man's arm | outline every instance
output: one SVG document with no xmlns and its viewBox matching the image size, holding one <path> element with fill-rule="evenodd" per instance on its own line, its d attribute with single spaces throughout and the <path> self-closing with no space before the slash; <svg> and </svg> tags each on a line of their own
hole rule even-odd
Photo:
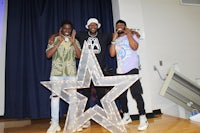
<svg viewBox="0 0 200 133">
<path fill-rule="evenodd" d="M 130 47 L 134 50 L 137 50 L 138 46 L 138 42 L 133 38 L 133 34 L 132 34 L 130 29 L 129 28 L 125 28 L 125 32 L 127 36 L 129 43 Z"/>
<path fill-rule="evenodd" d="M 114 31 L 112 40 L 109 51 L 111 57 L 117 56 L 116 55 L 115 45 L 115 41 L 118 37 L 118 34 L 119 33 L 115 32 Z"/>
<path fill-rule="evenodd" d="M 76 32 L 74 29 L 72 32 L 72 34 L 69 38 L 73 45 L 75 50 L 76 56 L 78 58 L 80 58 L 81 54 L 81 51 L 77 45 L 76 38 L 75 40 Z"/>
</svg>

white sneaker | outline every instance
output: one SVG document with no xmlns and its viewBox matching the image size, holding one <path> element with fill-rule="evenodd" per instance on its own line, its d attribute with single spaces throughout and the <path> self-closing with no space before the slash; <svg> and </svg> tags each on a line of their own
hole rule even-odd
<svg viewBox="0 0 200 133">
<path fill-rule="evenodd" d="M 132 122 L 132 120 L 129 114 L 130 113 L 124 113 L 123 116 L 122 122 L 124 125 L 128 124 Z"/>
<path fill-rule="evenodd" d="M 48 128 L 47 133 L 56 133 L 57 131 L 61 131 L 61 128 L 58 123 L 52 123 L 50 127 Z"/>
<path fill-rule="evenodd" d="M 92 125 L 91 124 L 90 120 L 86 122 L 82 127 L 83 128 L 87 128 Z"/>
<path fill-rule="evenodd" d="M 145 130 L 148 126 L 149 125 L 147 119 L 145 115 L 141 115 L 139 119 L 140 119 L 140 123 L 138 127 L 138 130 L 142 131 L 140 130 Z"/>
</svg>

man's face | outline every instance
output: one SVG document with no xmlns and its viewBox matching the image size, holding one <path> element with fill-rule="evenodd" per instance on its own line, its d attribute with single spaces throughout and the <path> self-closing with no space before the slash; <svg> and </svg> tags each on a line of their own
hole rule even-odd
<svg viewBox="0 0 200 133">
<path fill-rule="evenodd" d="M 88 27 L 89 32 L 93 34 L 95 34 L 96 33 L 98 29 L 98 25 L 95 23 L 91 23 Z"/>
<path fill-rule="evenodd" d="M 124 23 L 117 23 L 116 26 L 116 32 L 119 34 L 123 34 L 125 30 L 126 27 Z"/>
<path fill-rule="evenodd" d="M 62 27 L 61 33 L 65 36 L 70 36 L 72 32 L 72 28 L 70 24 L 64 24 Z"/>
</svg>

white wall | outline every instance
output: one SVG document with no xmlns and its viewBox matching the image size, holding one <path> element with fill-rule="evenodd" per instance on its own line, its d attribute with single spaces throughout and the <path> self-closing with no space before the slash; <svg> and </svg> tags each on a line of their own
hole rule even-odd
<svg viewBox="0 0 200 133">
<path fill-rule="evenodd" d="M 179 107 L 175 104 L 167 99 L 159 95 L 163 82 L 159 77 L 157 72 L 153 70 L 153 66 L 156 66 L 159 70 L 162 76 L 166 77 L 168 70 L 173 64 L 177 63 L 181 73 L 182 73 L 189 78 L 195 81 L 195 79 L 200 77 L 200 70 L 199 72 L 200 64 L 200 51 L 199 53 L 200 45 L 200 37 L 199 39 L 200 31 L 200 6 L 185 6 L 181 5 L 179 0 L 118 0 L 120 15 L 119 13 L 119 18 L 124 19 L 127 23 L 129 27 L 134 28 L 139 28 L 141 33 L 144 38 L 140 44 L 139 52 L 141 60 L 142 66 L 141 74 L 142 78 L 142 84 L 144 88 L 144 96 L 147 108 L 155 110 L 156 109 L 161 109 L 162 112 L 173 116 L 179 116 Z M 160 60 L 163 62 L 163 66 L 158 65 Z"/>
<path fill-rule="evenodd" d="M 6 33 L 7 11 L 7 1 L 5 0 L 0 0 L 0 116 L 4 115 L 4 110 L 5 88 L 5 55 L 6 39 Z"/>
<path fill-rule="evenodd" d="M 146 107 L 147 112 L 157 109 L 161 109 L 163 113 L 175 116 L 178 116 L 178 106 L 172 102 L 165 98 L 160 96 L 159 93 L 162 86 L 163 82 L 159 77 L 157 73 L 153 69 L 154 64 L 160 71 L 164 78 L 168 70 L 174 63 L 178 63 L 181 72 L 186 76 L 194 80 L 197 78 L 200 78 L 200 70 L 199 72 L 200 64 L 200 51 L 199 53 L 200 45 L 200 37 L 199 39 L 200 31 L 200 6 L 181 6 L 179 0 L 112 0 L 113 4 L 114 22 L 120 18 L 126 20 L 128 27 L 140 29 L 139 31 L 144 39 L 140 43 L 139 53 L 140 55 L 142 67 L 141 72 L 142 80 L 141 78 L 142 85 L 144 89 L 144 96 Z M 4 115 L 4 105 L 5 83 L 4 79 L 5 67 L 5 44 L 7 12 L 0 11 L 0 80 L 0 115 Z M 137 113 L 134 101 L 129 102 L 130 106 L 130 112 L 133 114 Z M 5 11 L 7 11 L 7 0 L 0 0 L 0 9 L 2 9 L 5 5 Z M 161 59 L 163 62 L 163 66 L 159 66 L 159 62 Z"/>
</svg>

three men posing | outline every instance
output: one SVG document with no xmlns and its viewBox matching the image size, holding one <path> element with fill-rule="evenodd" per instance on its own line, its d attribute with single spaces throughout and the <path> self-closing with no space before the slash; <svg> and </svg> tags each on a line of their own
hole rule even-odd
<svg viewBox="0 0 200 133">
<path fill-rule="evenodd" d="M 107 45 L 111 43 L 110 48 L 110 56 L 112 57 L 117 56 L 117 74 L 121 74 L 125 75 L 130 74 L 139 74 L 138 63 L 138 57 L 136 51 L 138 47 L 139 40 L 138 36 L 126 27 L 126 23 L 122 20 L 117 21 L 116 26 L 116 31 L 113 35 L 105 34 L 98 33 L 98 29 L 102 26 L 101 25 L 96 18 L 91 18 L 87 21 L 86 28 L 89 32 L 75 32 L 71 23 L 65 25 L 61 25 L 60 33 L 52 35 L 49 42 L 46 52 L 47 58 L 52 58 L 52 67 L 50 80 L 61 80 L 69 78 L 74 78 L 76 72 L 71 73 L 70 68 L 74 71 L 75 66 L 74 63 L 76 58 L 80 58 L 81 51 L 80 47 L 84 46 L 83 45 L 84 41 L 86 41 L 90 44 L 92 49 L 96 56 L 102 70 L 105 74 L 105 58 Z M 148 124 L 144 107 L 144 102 L 141 94 L 143 93 L 140 81 L 139 80 L 130 87 L 131 93 L 133 97 L 137 101 L 137 106 L 140 116 L 140 125 L 138 126 L 138 130 L 145 130 L 148 126 Z M 61 129 L 59 125 L 59 98 L 52 94 L 51 99 L 51 125 L 47 131 L 47 133 L 56 133 L 56 131 L 60 131 Z M 123 117 L 122 121 L 125 125 L 132 121 L 128 112 L 127 101 L 127 90 L 119 97 L 122 108 L 123 113 Z M 95 87 L 97 92 L 97 96 L 100 100 L 106 93 L 106 88 L 102 87 Z M 89 88 L 87 89 L 83 89 L 82 94 L 86 96 L 89 99 L 91 95 L 91 89 Z M 91 124 L 90 120 L 83 125 L 83 128 L 88 128 Z M 63 59 L 67 59 L 70 57 L 71 59 L 71 63 L 66 63 Z M 90 106 L 89 101 L 88 99 L 86 106 L 86 111 Z M 64 44 L 68 41 L 68 45 Z M 58 75 L 53 72 L 59 73 Z M 55 79 L 51 77 L 57 77 Z M 71 49 L 71 55 L 70 52 L 70 47 Z M 60 67 L 60 65 L 63 66 L 65 67 Z M 56 69 L 58 66 L 59 70 Z M 65 57 L 61 56 L 65 55 Z M 65 65 L 67 65 L 68 69 Z M 77 39 L 76 41 L 75 36 Z"/>
</svg>

